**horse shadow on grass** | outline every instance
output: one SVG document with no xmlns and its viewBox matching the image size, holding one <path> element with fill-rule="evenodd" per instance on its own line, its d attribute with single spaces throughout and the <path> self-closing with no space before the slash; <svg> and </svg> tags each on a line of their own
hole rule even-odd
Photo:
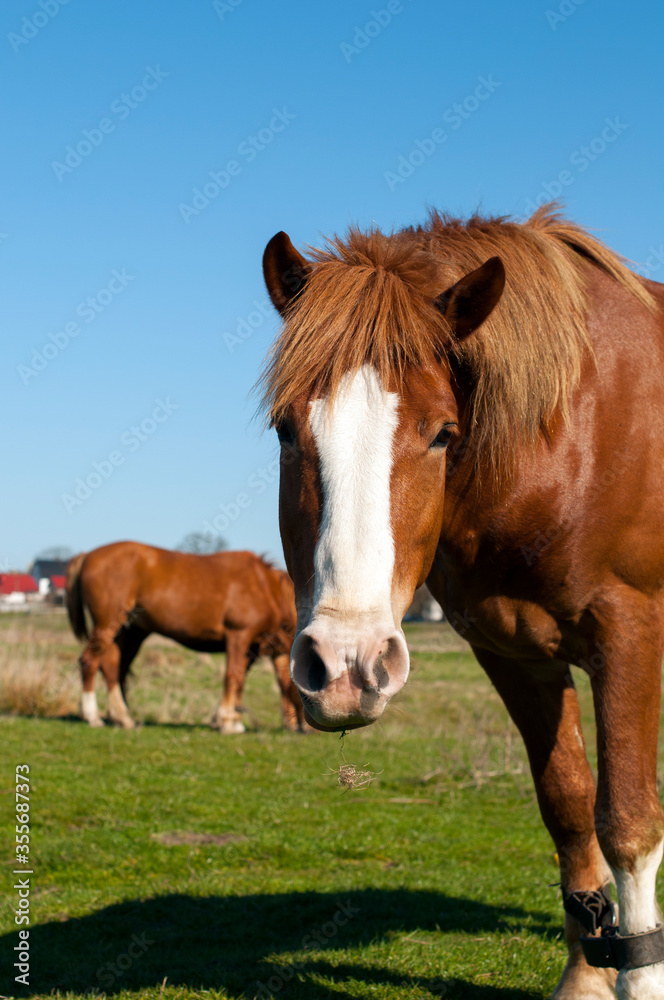
<svg viewBox="0 0 664 1000">
<path fill-rule="evenodd" d="M 477 935 L 485 932 L 513 936 L 526 925 L 529 932 L 551 938 L 557 931 L 549 917 L 509 906 L 494 906 L 429 891 L 367 889 L 336 893 L 310 892 L 220 897 L 203 897 L 175 894 L 111 905 L 89 915 L 30 927 L 30 987 L 11 983 L 13 995 L 32 998 L 55 990 L 112 997 L 126 990 L 158 989 L 166 978 L 169 987 L 225 990 L 231 997 L 295 1000 L 341 1000 L 358 996 L 358 983 L 366 984 L 367 996 L 382 996 L 388 991 L 428 1000 L 541 1000 L 541 994 L 474 983 L 445 976 L 444 945 L 431 954 L 438 957 L 433 972 L 423 975 L 402 970 L 403 964 L 355 961 L 346 952 L 372 944 L 393 944 L 397 950 L 409 947 L 402 939 L 419 931 Z M 17 958 L 18 933 L 0 937 L 0 967 L 8 972 Z M 416 959 L 419 966 L 430 967 L 429 960 Z"/>
</svg>

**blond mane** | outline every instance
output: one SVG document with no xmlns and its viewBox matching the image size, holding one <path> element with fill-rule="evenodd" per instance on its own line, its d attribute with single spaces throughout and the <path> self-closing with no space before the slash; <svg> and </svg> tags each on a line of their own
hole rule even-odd
<svg viewBox="0 0 664 1000">
<path fill-rule="evenodd" d="M 517 442 L 532 442 L 557 411 L 566 419 L 571 394 L 579 382 L 584 357 L 593 355 L 586 324 L 585 266 L 590 260 L 634 295 L 650 311 L 656 307 L 643 282 L 627 268 L 622 258 L 580 227 L 560 217 L 553 205 L 546 205 L 523 224 L 505 218 L 457 220 L 432 212 L 427 225 L 388 235 L 375 230 L 364 233 L 352 228 L 344 240 L 334 237 L 323 250 L 310 249 L 311 273 L 303 289 L 287 310 L 283 329 L 268 355 L 259 385 L 269 418 L 277 423 L 298 396 L 326 392 L 334 395 L 344 375 L 366 364 L 374 365 L 383 380 L 395 376 L 398 383 L 407 367 L 425 367 L 444 351 L 456 357 L 471 373 L 473 392 L 466 430 L 478 455 L 489 457 L 495 469 L 509 463 Z M 504 263 L 507 279 L 503 297 L 484 324 L 459 345 L 433 300 L 462 277 L 496 254 Z"/>
</svg>

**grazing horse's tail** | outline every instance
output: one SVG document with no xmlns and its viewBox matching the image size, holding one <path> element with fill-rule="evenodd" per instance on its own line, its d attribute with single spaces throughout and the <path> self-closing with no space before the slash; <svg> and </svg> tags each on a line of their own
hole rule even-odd
<svg viewBox="0 0 664 1000">
<path fill-rule="evenodd" d="M 66 589 L 66 606 L 71 627 L 77 639 L 81 640 L 89 638 L 85 617 L 83 600 L 81 591 L 80 572 L 86 553 L 80 553 L 70 560 L 67 568 Z"/>
</svg>

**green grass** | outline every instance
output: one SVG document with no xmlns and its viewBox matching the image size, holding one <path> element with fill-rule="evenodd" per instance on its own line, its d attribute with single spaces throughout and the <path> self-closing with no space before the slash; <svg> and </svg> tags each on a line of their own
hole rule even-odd
<svg viewBox="0 0 664 1000">
<path fill-rule="evenodd" d="M 412 626 L 413 675 L 380 724 L 345 736 L 292 736 L 279 730 L 277 690 L 267 665 L 257 665 L 248 680 L 246 698 L 256 730 L 239 737 L 223 737 L 204 726 L 220 690 L 214 663 L 158 641 L 139 656 L 130 704 L 143 726 L 136 731 L 92 730 L 72 718 L 1 717 L 0 806 L 4 905 L 0 930 L 0 995 L 40 997 L 252 998 L 272 994 L 292 1000 L 457 998 L 533 1000 L 549 996 L 564 964 L 561 907 L 551 883 L 558 880 L 552 845 L 541 823 L 521 746 L 494 691 L 462 643 L 440 626 Z M 14 765 L 26 762 L 31 768 L 32 861 L 31 986 L 13 983 L 14 903 L 12 867 Z M 76 649 L 61 619 L 0 620 L 0 643 L 18 656 L 22 634 L 44 660 L 70 678 Z M 367 788 L 343 793 L 335 775 L 344 760 L 378 774 Z M 585 718 L 590 720 L 587 684 L 580 685 Z"/>
</svg>

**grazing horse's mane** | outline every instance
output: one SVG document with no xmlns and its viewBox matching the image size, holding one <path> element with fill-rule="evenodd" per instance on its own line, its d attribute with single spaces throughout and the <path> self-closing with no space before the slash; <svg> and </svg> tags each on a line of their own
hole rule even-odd
<svg viewBox="0 0 664 1000">
<path fill-rule="evenodd" d="M 384 382 L 391 376 L 400 381 L 407 367 L 425 367 L 443 353 L 451 354 L 470 371 L 474 389 L 466 430 L 476 447 L 497 469 L 510 459 L 517 441 L 532 442 L 557 409 L 566 417 L 570 396 L 580 379 L 583 357 L 593 352 L 587 332 L 584 263 L 590 260 L 636 296 L 649 310 L 656 307 L 643 282 L 625 266 L 623 259 L 579 226 L 560 217 L 554 205 L 546 205 L 523 224 L 504 217 L 485 219 L 475 216 L 465 222 L 432 211 L 426 226 L 406 229 L 388 236 L 375 229 L 365 232 L 351 228 L 345 240 L 334 236 L 324 249 L 309 248 L 311 270 L 303 288 L 286 309 L 284 327 L 267 360 L 259 385 L 270 420 L 279 421 L 293 401 L 303 393 L 336 392 L 344 375 L 368 363 L 376 368 Z M 496 255 L 504 262 L 507 280 L 502 299 L 478 331 L 459 343 L 435 303 L 437 297 L 466 274 Z"/>
<path fill-rule="evenodd" d="M 280 572 L 273 559 L 271 559 L 268 555 L 264 552 L 257 555 L 257 557 L 266 568 L 278 572 Z"/>
</svg>

